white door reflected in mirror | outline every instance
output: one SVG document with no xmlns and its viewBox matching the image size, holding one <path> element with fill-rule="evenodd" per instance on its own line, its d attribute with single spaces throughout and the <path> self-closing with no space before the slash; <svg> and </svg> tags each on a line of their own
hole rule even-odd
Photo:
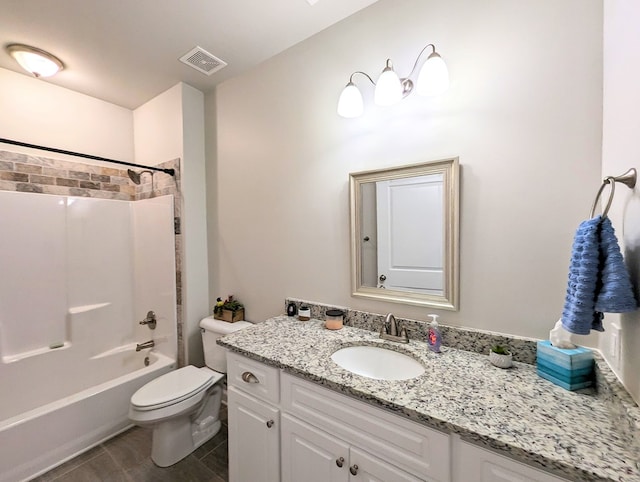
<svg viewBox="0 0 640 482">
<path fill-rule="evenodd" d="M 458 223 L 459 171 L 458 160 L 456 158 L 414 165 L 350 174 L 351 205 L 352 275 L 352 296 L 361 297 L 454 310 L 458 310 Z"/>
<path fill-rule="evenodd" d="M 376 182 L 377 228 L 377 242 L 378 287 L 395 290 L 404 290 L 436 295 L 443 295 L 444 281 L 443 249 L 444 245 L 443 218 L 443 174 L 436 174 Z M 375 286 L 376 281 L 372 284 L 363 278 L 362 283 L 366 286 Z"/>
</svg>

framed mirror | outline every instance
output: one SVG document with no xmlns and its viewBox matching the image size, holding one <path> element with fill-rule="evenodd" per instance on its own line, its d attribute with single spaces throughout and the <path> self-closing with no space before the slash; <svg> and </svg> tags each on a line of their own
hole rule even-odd
<svg viewBox="0 0 640 482">
<path fill-rule="evenodd" d="M 351 266 L 352 296 L 457 311 L 459 294 L 459 168 L 458 157 L 418 164 L 350 174 Z"/>
</svg>

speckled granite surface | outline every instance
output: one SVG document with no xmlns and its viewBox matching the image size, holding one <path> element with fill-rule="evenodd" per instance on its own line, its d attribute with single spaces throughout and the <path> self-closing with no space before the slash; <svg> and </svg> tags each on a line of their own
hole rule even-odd
<svg viewBox="0 0 640 482">
<path fill-rule="evenodd" d="M 220 339 L 219 343 L 232 350 L 302 377 L 437 429 L 460 434 L 462 438 L 499 450 L 531 465 L 548 470 L 557 475 L 576 481 L 640 481 L 640 470 L 636 467 L 640 452 L 619 425 L 621 420 L 609 410 L 607 402 L 593 391 L 569 392 L 537 376 L 533 365 L 515 362 L 513 369 L 504 370 L 491 366 L 486 355 L 445 347 L 442 354 L 431 354 L 424 343 L 413 340 L 407 345 L 380 340 L 375 332 L 347 326 L 339 331 L 325 330 L 321 321 L 315 320 L 304 322 L 285 316 L 280 316 Z M 353 374 L 341 368 L 331 360 L 330 355 L 339 348 L 358 344 L 379 344 L 410 355 L 422 362 L 426 368 L 425 374 L 413 379 L 402 381 L 375 380 Z"/>
<path fill-rule="evenodd" d="M 515 361 L 530 364 L 536 364 L 537 340 L 481 330 L 450 326 L 441 323 L 440 327 L 443 337 L 443 345 L 453 348 L 487 355 L 491 346 L 499 344 L 508 346 Z M 640 445 L 640 408 L 633 400 L 602 357 L 594 352 L 597 396 L 607 404 L 608 411 L 617 419 L 616 425 L 625 437 Z M 325 318 L 325 314 L 328 309 L 339 308 L 345 311 L 345 325 L 377 332 L 384 319 L 384 315 L 356 310 L 349 308 L 293 298 L 286 298 L 284 307 L 290 302 L 294 302 L 298 308 L 302 305 L 310 307 L 312 317 L 321 320 Z M 420 320 L 397 318 L 407 329 L 410 338 L 414 340 L 425 340 L 427 336 L 428 322 Z"/>
<path fill-rule="evenodd" d="M 513 360 L 525 363 L 535 364 L 536 356 L 536 340 L 468 328 L 454 327 L 439 323 L 444 345 L 458 349 L 484 354 L 488 353 L 491 346 L 499 344 L 508 346 L 513 355 Z M 345 311 L 345 325 L 377 332 L 382 324 L 385 315 L 355 310 L 345 307 L 330 305 L 292 298 L 286 298 L 284 311 L 286 314 L 286 304 L 293 301 L 298 308 L 302 305 L 309 306 L 311 313 L 311 317 L 320 320 L 324 319 L 326 310 L 333 308 L 338 308 Z M 426 340 L 429 322 L 418 320 L 408 319 L 397 317 L 397 321 L 405 326 L 410 338 Z"/>
</svg>

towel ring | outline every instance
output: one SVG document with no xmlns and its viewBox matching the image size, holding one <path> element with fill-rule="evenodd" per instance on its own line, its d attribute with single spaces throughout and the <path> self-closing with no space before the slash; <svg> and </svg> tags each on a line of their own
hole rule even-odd
<svg viewBox="0 0 640 482">
<path fill-rule="evenodd" d="M 594 217 L 595 212 L 599 199 L 606 185 L 610 185 L 610 194 L 606 205 L 601 215 L 604 220 L 607 215 L 612 203 L 615 191 L 615 186 L 616 182 L 620 182 L 626 185 L 631 189 L 635 187 L 637 177 L 637 173 L 635 169 L 631 167 L 627 172 L 620 176 L 615 177 L 613 176 L 609 176 L 604 179 L 602 184 L 599 189 L 591 209 L 590 218 Z"/>
</svg>

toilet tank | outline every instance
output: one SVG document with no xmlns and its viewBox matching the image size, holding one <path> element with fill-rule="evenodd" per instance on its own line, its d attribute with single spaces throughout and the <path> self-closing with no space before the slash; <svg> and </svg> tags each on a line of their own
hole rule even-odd
<svg viewBox="0 0 640 482">
<path fill-rule="evenodd" d="M 206 366 L 218 372 L 223 373 L 227 373 L 226 362 L 226 349 L 216 343 L 216 340 L 224 335 L 236 332 L 253 325 L 246 321 L 240 321 L 233 323 L 215 319 L 211 316 L 201 320 L 200 324 L 205 362 Z"/>
</svg>

